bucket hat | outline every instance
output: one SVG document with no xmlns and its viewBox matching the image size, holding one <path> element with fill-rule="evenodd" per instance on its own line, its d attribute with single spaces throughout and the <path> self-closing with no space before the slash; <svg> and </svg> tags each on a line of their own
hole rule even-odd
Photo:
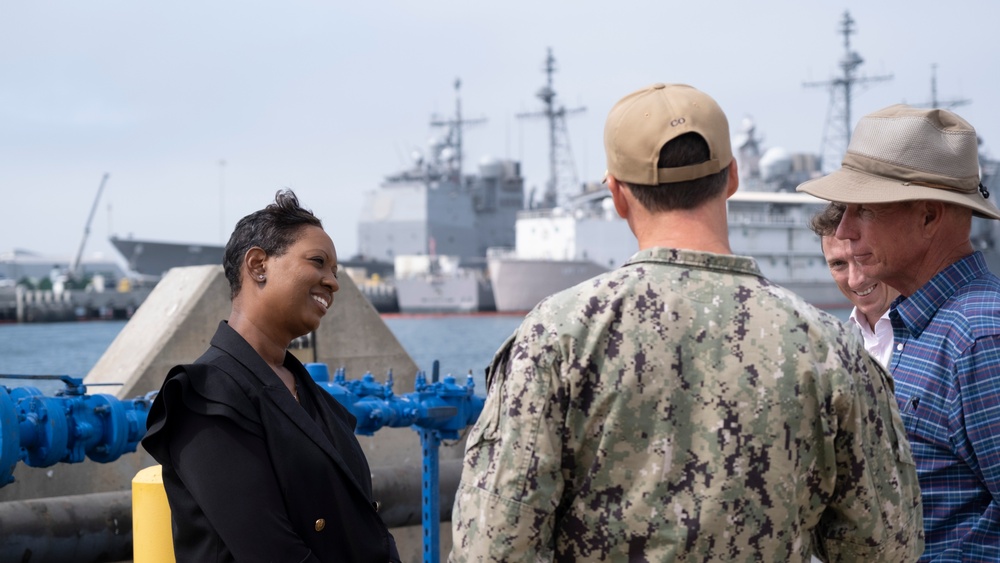
<svg viewBox="0 0 1000 563">
<path fill-rule="evenodd" d="M 1000 211 L 989 199 L 989 191 L 981 185 L 978 155 L 978 140 L 975 130 L 967 121 L 947 110 L 916 108 L 902 104 L 896 104 L 862 117 L 855 129 L 840 169 L 824 177 L 808 181 L 798 186 L 797 190 L 830 201 L 859 204 L 927 200 L 943 201 L 970 208 L 976 216 L 1000 220 Z"/>
</svg>

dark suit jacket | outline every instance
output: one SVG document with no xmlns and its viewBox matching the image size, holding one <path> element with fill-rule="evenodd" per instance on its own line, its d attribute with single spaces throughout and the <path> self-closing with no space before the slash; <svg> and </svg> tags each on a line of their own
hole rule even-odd
<svg viewBox="0 0 1000 563">
<path fill-rule="evenodd" d="M 394 541 L 378 514 L 373 500 L 369 467 L 354 433 L 355 417 L 314 383 L 300 362 L 287 353 L 284 364 L 296 377 L 301 405 L 297 402 L 273 371 L 240 335 L 223 321 L 212 339 L 210 349 L 193 364 L 173 368 L 150 409 L 143 445 L 163 467 L 163 479 L 172 514 L 175 556 L 179 562 L 269 561 L 399 561 Z"/>
</svg>

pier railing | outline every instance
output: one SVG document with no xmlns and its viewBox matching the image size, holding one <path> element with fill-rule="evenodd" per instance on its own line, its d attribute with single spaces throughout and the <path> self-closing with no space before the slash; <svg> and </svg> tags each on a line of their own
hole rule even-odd
<svg viewBox="0 0 1000 563">
<path fill-rule="evenodd" d="M 129 319 L 151 290 L 147 288 L 138 288 L 123 292 L 115 291 L 70 290 L 66 289 L 60 291 L 28 289 L 21 286 L 0 289 L 0 321 L 33 322 L 54 322 L 84 319 Z"/>
</svg>

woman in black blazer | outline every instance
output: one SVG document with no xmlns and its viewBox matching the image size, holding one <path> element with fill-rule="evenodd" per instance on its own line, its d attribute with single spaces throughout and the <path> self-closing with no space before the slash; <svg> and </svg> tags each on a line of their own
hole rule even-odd
<svg viewBox="0 0 1000 563">
<path fill-rule="evenodd" d="M 302 364 L 286 350 L 291 341 L 316 329 L 338 290 L 336 249 L 317 218 L 288 190 L 278 192 L 274 203 L 239 220 L 226 248 L 223 265 L 231 289 L 232 311 L 228 322 L 221 322 L 208 350 L 195 363 L 172 368 L 150 410 L 143 445 L 162 466 L 164 484 L 171 510 L 176 560 L 198 562 L 337 562 L 400 561 L 393 538 L 378 515 L 367 460 L 353 432 L 356 420 L 347 410 L 314 383 Z"/>
</svg>

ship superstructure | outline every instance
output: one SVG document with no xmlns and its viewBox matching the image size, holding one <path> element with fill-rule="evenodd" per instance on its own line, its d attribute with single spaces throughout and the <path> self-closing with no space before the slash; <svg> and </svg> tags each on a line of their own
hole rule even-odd
<svg viewBox="0 0 1000 563">
<path fill-rule="evenodd" d="M 358 226 L 359 255 L 370 259 L 395 263 L 394 281 L 400 310 L 407 313 L 492 310 L 492 291 L 485 273 L 485 259 L 487 247 L 514 245 L 514 226 L 517 212 L 523 208 L 524 186 L 519 163 L 511 160 L 483 159 L 477 164 L 477 174 L 463 174 L 462 130 L 470 121 L 463 119 L 457 93 L 460 83 L 456 81 L 456 111 L 453 119 L 432 119 L 431 125 L 445 128 L 445 134 L 433 139 L 426 151 L 415 153 L 411 167 L 401 172 L 387 176 L 379 188 L 367 193 Z"/>
</svg>

